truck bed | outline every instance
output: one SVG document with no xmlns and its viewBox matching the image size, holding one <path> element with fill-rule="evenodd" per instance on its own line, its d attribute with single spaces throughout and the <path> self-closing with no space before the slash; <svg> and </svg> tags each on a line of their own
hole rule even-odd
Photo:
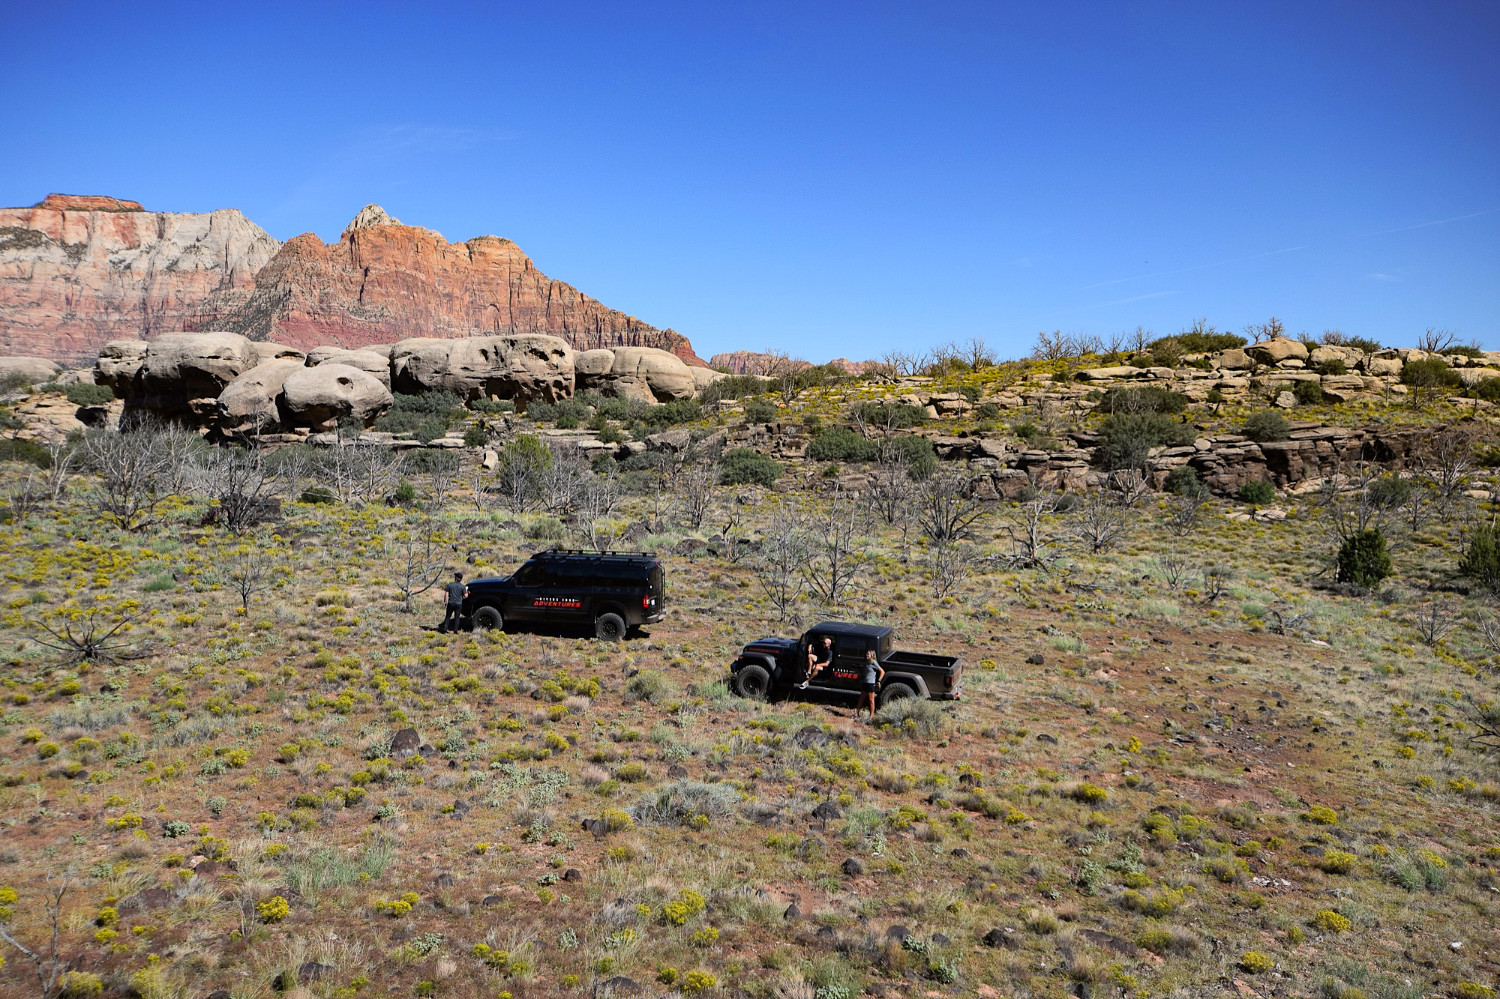
<svg viewBox="0 0 1500 999">
<path fill-rule="evenodd" d="M 956 667 L 960 661 L 960 657 L 897 650 L 890 653 L 881 663 L 888 669 L 895 667 L 903 667 L 915 669 L 946 670 Z"/>
</svg>

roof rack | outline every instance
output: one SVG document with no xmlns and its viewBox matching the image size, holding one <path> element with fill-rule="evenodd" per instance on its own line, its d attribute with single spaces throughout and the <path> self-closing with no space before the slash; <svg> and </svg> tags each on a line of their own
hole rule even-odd
<svg viewBox="0 0 1500 999">
<path fill-rule="evenodd" d="M 537 553 L 532 557 L 557 554 L 580 555 L 592 557 L 625 557 L 658 558 L 654 553 L 617 551 L 599 552 L 590 550 L 576 549 L 550 548 Z"/>
</svg>

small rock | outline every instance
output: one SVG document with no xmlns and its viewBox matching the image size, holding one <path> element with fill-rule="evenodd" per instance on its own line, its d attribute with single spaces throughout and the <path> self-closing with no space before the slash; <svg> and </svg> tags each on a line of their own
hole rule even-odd
<svg viewBox="0 0 1500 999">
<path fill-rule="evenodd" d="M 456 880 L 451 874 L 444 872 L 436 876 L 433 880 L 434 886 L 439 889 L 451 887 L 456 884 Z"/>
<path fill-rule="evenodd" d="M 888 928 L 885 935 L 887 940 L 902 941 L 911 936 L 909 929 L 903 925 L 899 924 L 895 924 Z"/>
<path fill-rule="evenodd" d="M 811 815 L 820 821 L 825 822 L 842 818 L 842 813 L 839 807 L 834 803 L 830 801 L 824 801 L 818 805 L 812 810 Z"/>
<path fill-rule="evenodd" d="M 683 766 L 679 764 L 672 764 L 667 771 L 667 776 L 672 779 L 686 779 L 689 775 L 689 771 Z"/>
<path fill-rule="evenodd" d="M 820 747 L 827 744 L 829 740 L 829 735 L 816 725 L 806 725 L 793 735 L 793 742 L 798 748 L 805 749 Z"/>
<path fill-rule="evenodd" d="M 1057 737 L 1044 733 L 1037 735 L 1037 741 L 1053 745 L 1058 745 Z"/>
<path fill-rule="evenodd" d="M 855 877 L 862 875 L 864 872 L 863 864 L 856 858 L 850 857 L 845 860 L 840 867 L 846 876 Z"/>
<path fill-rule="evenodd" d="M 932 943 L 940 946 L 948 945 L 952 941 L 945 934 L 938 932 L 931 935 L 930 940 Z"/>
<path fill-rule="evenodd" d="M 1279 408 L 1288 409 L 1296 408 L 1297 404 L 1296 396 L 1292 392 L 1284 390 L 1278 394 L 1273 404 Z"/>
<path fill-rule="evenodd" d="M 950 855 L 958 859 L 967 859 L 971 856 L 970 851 L 962 847 L 957 847 L 950 851 Z"/>
<path fill-rule="evenodd" d="M 481 907 L 492 907 L 498 905 L 502 900 L 500 896 L 491 894 L 492 895 L 486 895 L 481 901 Z"/>
<path fill-rule="evenodd" d="M 981 939 L 982 943 L 988 947 L 995 948 L 1004 947 L 1009 948 L 1015 946 L 1013 931 L 1008 929 L 994 928 L 987 932 Z"/>
<path fill-rule="evenodd" d="M 799 919 L 802 914 L 800 909 L 796 903 L 790 903 L 783 914 L 783 918 L 788 921 Z"/>
<path fill-rule="evenodd" d="M 635 995 L 640 993 L 642 989 L 641 985 L 629 977 L 617 975 L 595 985 L 592 995 L 595 999 L 605 999 L 609 997 Z"/>
<path fill-rule="evenodd" d="M 574 868 L 568 868 L 563 874 L 561 880 L 565 882 L 580 882 L 584 879 L 582 873 L 579 869 Z"/>
<path fill-rule="evenodd" d="M 298 969 L 298 981 L 317 981 L 334 973 L 335 969 L 331 966 L 314 961 L 303 963 Z"/>
<path fill-rule="evenodd" d="M 1027 664 L 1034 665 L 1044 665 L 1044 656 L 1039 652 L 1028 657 L 1025 661 Z"/>
<path fill-rule="evenodd" d="M 420 738 L 415 728 L 408 727 L 398 731 L 393 735 L 390 743 L 389 752 L 392 757 L 399 759 L 412 755 L 417 749 L 420 744 Z"/>
</svg>

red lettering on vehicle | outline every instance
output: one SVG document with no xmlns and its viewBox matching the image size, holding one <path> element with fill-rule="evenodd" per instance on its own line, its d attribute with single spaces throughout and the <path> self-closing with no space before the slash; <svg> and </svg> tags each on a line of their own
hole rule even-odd
<svg viewBox="0 0 1500 999">
<path fill-rule="evenodd" d="M 533 600 L 533 607 L 552 608 L 577 608 L 581 607 L 581 600 L 576 599 L 560 598 L 538 597 Z"/>
</svg>

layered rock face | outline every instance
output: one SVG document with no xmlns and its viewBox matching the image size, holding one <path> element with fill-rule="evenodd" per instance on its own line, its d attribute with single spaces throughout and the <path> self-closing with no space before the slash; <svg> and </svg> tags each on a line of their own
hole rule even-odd
<svg viewBox="0 0 1500 999">
<path fill-rule="evenodd" d="M 0 354 L 34 354 L 69 363 L 94 359 L 106 342 L 124 337 L 149 338 L 163 332 L 203 328 L 230 314 L 247 301 L 255 286 L 254 277 L 282 245 L 236 210 L 195 213 L 146 212 L 138 203 L 109 198 L 52 194 L 35 207 L 0 209 Z"/>
<path fill-rule="evenodd" d="M 223 327 L 256 339 L 271 338 L 307 349 L 323 344 L 353 349 L 409 338 L 456 338 L 474 335 L 538 333 L 558 337 L 577 350 L 630 345 L 668 350 L 690 363 L 701 365 L 686 338 L 603 306 L 572 286 L 546 277 L 514 242 L 493 236 L 480 236 L 461 243 L 450 243 L 434 230 L 404 225 L 373 204 L 360 211 L 336 244 L 326 244 L 310 233 L 288 241 L 256 278 L 256 291 Z"/>
<path fill-rule="evenodd" d="M 685 337 L 608 308 L 568 284 L 547 278 L 512 241 L 489 235 L 451 244 L 433 230 L 404 225 L 374 204 L 362 209 L 335 244 L 306 233 L 282 245 L 235 210 L 200 213 L 147 212 L 138 203 L 103 197 L 52 195 L 31 208 L 0 209 L 0 355 L 34 355 L 71 363 L 94 358 L 110 340 L 149 340 L 164 332 L 223 330 L 308 351 L 319 346 L 359 349 L 416 337 L 459 338 L 480 335 L 544 334 L 559 337 L 575 350 L 647 346 L 667 350 L 691 365 L 703 366 Z"/>
</svg>

